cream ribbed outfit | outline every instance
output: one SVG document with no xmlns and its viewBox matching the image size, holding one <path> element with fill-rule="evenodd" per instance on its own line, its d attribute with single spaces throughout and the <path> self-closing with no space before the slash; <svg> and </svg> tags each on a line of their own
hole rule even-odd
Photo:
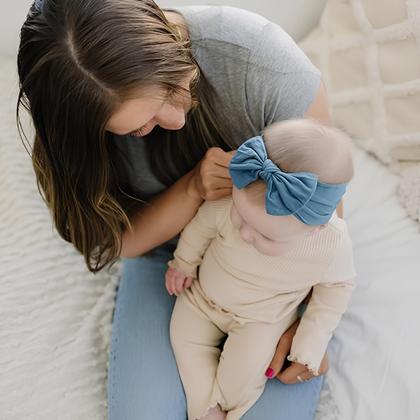
<svg viewBox="0 0 420 420">
<path fill-rule="evenodd" d="M 289 359 L 306 365 L 316 374 L 332 334 L 347 306 L 354 284 L 355 273 L 350 239 L 345 221 L 334 215 L 325 228 L 292 244 L 287 252 L 279 256 L 267 256 L 260 253 L 251 245 L 242 239 L 239 232 L 232 224 L 230 214 L 232 202 L 230 198 L 205 202 L 182 232 L 170 266 L 196 278 L 190 289 L 185 289 L 177 299 L 172 316 L 170 335 L 181 378 L 186 392 L 189 420 L 203 416 L 208 408 L 218 403 L 228 412 L 227 420 L 238 419 L 252 406 L 262 393 L 266 382 L 265 372 L 271 361 L 279 338 L 297 317 L 297 307 L 313 286 L 312 296 L 294 337 Z M 227 333 L 227 337 L 222 353 L 218 346 Z"/>
</svg>

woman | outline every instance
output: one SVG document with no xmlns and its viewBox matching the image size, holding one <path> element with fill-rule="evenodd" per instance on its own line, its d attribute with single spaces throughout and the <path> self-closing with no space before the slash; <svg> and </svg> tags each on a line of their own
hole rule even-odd
<svg viewBox="0 0 420 420">
<path fill-rule="evenodd" d="M 36 0 L 22 28 L 18 64 L 21 91 L 17 102 L 30 110 L 36 131 L 32 152 L 33 165 L 40 191 L 50 209 L 59 234 L 83 254 L 88 268 L 94 273 L 123 256 L 123 273 L 116 300 L 109 363 L 108 388 L 110 420 L 151 419 L 186 419 L 185 399 L 168 338 L 168 325 L 174 299 L 164 291 L 164 273 L 178 234 L 193 216 L 204 199 L 214 200 L 230 194 L 232 185 L 227 169 L 232 153 L 244 140 L 259 133 L 263 127 L 275 121 L 304 116 L 329 122 L 327 100 L 319 73 L 294 43 L 279 27 L 252 13 L 228 7 L 186 7 L 164 12 L 151 0 Z M 312 419 L 323 379 L 313 378 L 303 365 L 300 371 L 282 368 L 296 328 L 296 323 L 280 338 L 277 351 L 267 374 L 280 380 L 270 381 L 262 397 L 243 419 Z M 327 357 L 320 372 L 326 372 Z"/>
</svg>

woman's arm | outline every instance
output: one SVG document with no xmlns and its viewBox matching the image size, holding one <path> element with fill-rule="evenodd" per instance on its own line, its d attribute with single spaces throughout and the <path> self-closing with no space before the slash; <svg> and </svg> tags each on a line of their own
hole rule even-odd
<svg viewBox="0 0 420 420">
<path fill-rule="evenodd" d="M 331 125 L 331 117 L 328 103 L 328 99 L 324 83 L 321 81 L 319 88 L 316 94 L 313 102 L 312 102 L 304 116 L 306 118 L 311 118 L 315 119 L 319 121 L 325 125 Z"/>
<path fill-rule="evenodd" d="M 194 215 L 202 202 L 202 198 L 198 195 L 195 195 L 191 185 L 191 179 L 193 175 L 193 170 L 181 178 L 169 188 L 154 198 L 147 204 L 132 218 L 131 222 L 133 227 L 132 231 L 127 229 L 122 236 L 122 247 L 120 255 L 125 258 L 131 258 L 142 254 L 148 251 L 170 239 L 180 232 L 183 228 Z"/>
<path fill-rule="evenodd" d="M 215 200 L 230 194 L 232 185 L 228 170 L 228 165 L 233 153 L 224 152 L 221 148 L 210 148 L 204 157 L 194 169 L 182 177 L 170 187 L 155 197 L 132 218 L 131 222 L 133 227 L 132 231 L 126 230 L 122 236 L 122 249 L 120 255 L 125 258 L 131 258 L 143 254 L 177 235 L 193 217 L 204 199 L 209 200 Z"/>
</svg>

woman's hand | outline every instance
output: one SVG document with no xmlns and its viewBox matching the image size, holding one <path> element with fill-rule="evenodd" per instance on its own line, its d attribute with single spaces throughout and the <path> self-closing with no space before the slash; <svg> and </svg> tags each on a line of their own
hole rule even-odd
<svg viewBox="0 0 420 420">
<path fill-rule="evenodd" d="M 168 292 L 171 295 L 175 294 L 177 297 L 185 288 L 189 288 L 192 285 L 193 277 L 186 276 L 184 273 L 171 267 L 169 267 L 165 275 L 165 285 Z"/>
<path fill-rule="evenodd" d="M 200 197 L 204 200 L 215 200 L 230 195 L 232 190 L 232 181 L 228 169 L 229 163 L 236 151 L 226 152 L 218 147 L 213 147 L 208 149 L 205 155 L 194 169 L 190 181 L 188 192 L 195 197 Z"/>
<path fill-rule="evenodd" d="M 292 363 L 284 369 L 285 362 L 287 362 L 286 358 L 290 351 L 292 341 L 301 319 L 298 319 L 289 327 L 281 337 L 278 343 L 275 354 L 267 372 L 271 373 L 270 378 L 276 377 L 282 382 L 286 384 L 293 384 L 298 382 L 307 381 L 313 378 L 314 376 L 305 366 L 299 363 L 292 362 Z M 319 368 L 319 374 L 322 375 L 326 373 L 328 369 L 328 357 L 326 352 Z"/>
</svg>

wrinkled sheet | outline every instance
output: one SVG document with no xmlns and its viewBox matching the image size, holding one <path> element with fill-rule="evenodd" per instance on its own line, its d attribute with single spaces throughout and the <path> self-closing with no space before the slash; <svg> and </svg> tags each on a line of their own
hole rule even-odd
<svg viewBox="0 0 420 420">
<path fill-rule="evenodd" d="M 335 404 L 338 410 L 338 417 L 328 417 L 329 410 L 320 404 L 324 418 L 337 418 L 341 420 L 416 420 L 420 419 L 420 365 L 419 360 L 420 338 L 420 242 L 419 225 L 410 219 L 400 205 L 395 193 L 399 179 L 366 153 L 355 149 L 355 177 L 345 197 L 345 215 L 353 241 L 358 280 L 349 309 L 343 318 L 330 345 L 331 369 L 326 378 Z"/>
</svg>

